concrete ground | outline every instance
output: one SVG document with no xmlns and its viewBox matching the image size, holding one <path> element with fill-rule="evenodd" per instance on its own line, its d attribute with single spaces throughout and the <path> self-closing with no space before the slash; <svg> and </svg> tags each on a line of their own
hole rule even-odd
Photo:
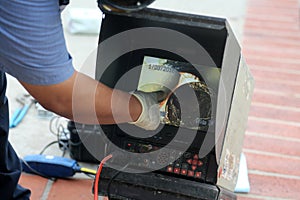
<svg viewBox="0 0 300 200">
<path fill-rule="evenodd" d="M 245 0 L 158 0 L 151 6 L 153 7 L 212 16 L 219 16 L 228 18 L 233 29 L 243 48 L 243 52 L 256 80 L 256 86 L 246 136 L 244 148 L 248 161 L 251 189 L 250 194 L 240 195 L 238 199 L 300 199 L 299 189 L 300 185 L 299 163 L 300 153 L 299 144 L 300 92 L 299 83 L 300 57 L 299 4 L 298 0 Z M 73 180 L 60 180 L 53 182 L 36 176 L 24 175 L 21 180 L 22 184 L 32 189 L 32 199 L 92 199 L 91 192 L 92 180 L 77 174 Z M 30 154 L 39 153 L 45 145 L 57 138 L 50 132 L 49 127 L 50 119 L 43 119 L 38 116 L 36 108 L 32 107 L 20 125 L 10 131 L 10 140 L 20 157 Z M 73 35 L 66 31 L 65 37 L 76 68 L 80 68 L 88 56 L 97 47 L 97 35 Z M 10 111 L 11 113 L 20 105 L 14 99 L 25 92 L 14 78 L 9 77 L 9 82 L 7 95 L 10 101 Z M 96 8 L 96 2 L 89 0 L 71 0 L 71 5 L 66 9 L 79 8 Z M 61 151 L 55 145 L 47 150 L 47 154 L 54 155 L 61 155 Z M 64 23 L 67 13 L 67 9 L 63 13 Z M 96 165 L 86 165 L 91 168 L 96 168 Z M 66 123 L 62 118 L 62 124 Z M 66 30 L 68 25 L 64 24 Z"/>
</svg>

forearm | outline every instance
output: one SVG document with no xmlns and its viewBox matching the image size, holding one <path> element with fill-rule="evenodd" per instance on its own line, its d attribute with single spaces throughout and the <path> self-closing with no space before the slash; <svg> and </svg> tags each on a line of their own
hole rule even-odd
<svg viewBox="0 0 300 200">
<path fill-rule="evenodd" d="M 114 90 L 78 72 L 75 72 L 72 77 L 62 83 L 56 84 L 57 85 L 43 86 L 32 85 L 21 82 L 31 95 L 35 98 L 46 108 L 60 115 L 79 122 L 97 124 L 95 123 L 105 124 L 120 123 L 124 122 L 135 121 L 140 115 L 142 108 L 138 100 L 127 93 L 118 90 Z"/>
</svg>

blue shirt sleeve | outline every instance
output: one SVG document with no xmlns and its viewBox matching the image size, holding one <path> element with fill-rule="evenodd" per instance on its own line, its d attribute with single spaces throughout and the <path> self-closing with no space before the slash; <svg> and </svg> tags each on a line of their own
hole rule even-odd
<svg viewBox="0 0 300 200">
<path fill-rule="evenodd" d="M 0 0 L 0 70 L 8 73 L 21 81 L 31 84 L 44 85 L 56 84 L 62 82 L 70 77 L 75 72 L 72 63 L 72 59 L 67 50 L 63 33 L 59 5 L 58 0 Z"/>
</svg>

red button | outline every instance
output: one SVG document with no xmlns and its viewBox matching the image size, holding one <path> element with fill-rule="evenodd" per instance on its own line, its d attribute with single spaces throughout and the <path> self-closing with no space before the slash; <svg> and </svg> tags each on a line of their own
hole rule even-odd
<svg viewBox="0 0 300 200">
<path fill-rule="evenodd" d="M 196 153 L 193 158 L 197 160 L 198 159 L 199 159 L 198 155 Z"/>
<path fill-rule="evenodd" d="M 202 166 L 203 164 L 203 162 L 199 160 L 198 162 L 198 166 Z"/>
<path fill-rule="evenodd" d="M 188 176 L 189 176 L 193 177 L 194 175 L 194 171 L 189 170 L 188 172 Z"/>
<path fill-rule="evenodd" d="M 181 173 L 182 175 L 186 175 L 187 174 L 187 170 L 183 169 L 182 168 Z"/>
<path fill-rule="evenodd" d="M 180 168 L 174 168 L 174 173 L 179 174 L 180 172 Z"/>
<path fill-rule="evenodd" d="M 193 160 L 192 163 L 192 165 L 197 165 L 198 161 L 197 160 Z"/>
<path fill-rule="evenodd" d="M 169 166 L 168 168 L 167 166 L 167 172 L 173 172 L 173 168 Z"/>
<path fill-rule="evenodd" d="M 196 178 L 201 178 L 202 173 L 200 172 L 196 172 L 195 175 Z"/>
<path fill-rule="evenodd" d="M 193 171 L 195 171 L 197 167 L 198 166 L 193 165 L 192 168 Z"/>
<path fill-rule="evenodd" d="M 188 164 L 192 164 L 192 159 L 188 159 L 187 162 Z"/>
</svg>

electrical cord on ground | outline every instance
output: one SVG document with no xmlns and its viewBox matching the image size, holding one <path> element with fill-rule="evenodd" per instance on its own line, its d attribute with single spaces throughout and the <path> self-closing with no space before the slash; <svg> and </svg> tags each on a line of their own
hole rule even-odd
<svg viewBox="0 0 300 200">
<path fill-rule="evenodd" d="M 51 142 L 44 147 L 39 154 L 42 155 L 48 148 L 54 144 L 58 143 L 58 141 L 53 141 Z"/>
<path fill-rule="evenodd" d="M 50 121 L 49 125 L 49 129 L 52 134 L 56 136 L 57 140 L 52 142 L 51 142 L 44 147 L 40 153 L 41 154 L 42 154 L 52 145 L 57 143 L 59 146 L 59 148 L 62 152 L 62 157 L 64 157 L 66 152 L 69 150 L 69 140 L 70 134 L 68 130 L 64 127 L 63 122 L 64 118 L 63 118 L 59 116 L 54 116 Z"/>
<path fill-rule="evenodd" d="M 55 116 L 51 118 L 49 125 L 49 129 L 52 134 L 56 136 L 57 136 L 58 129 L 61 124 L 61 118 L 63 118 L 59 116 Z"/>
<path fill-rule="evenodd" d="M 90 168 L 81 167 L 80 170 L 80 172 L 87 174 L 94 175 L 96 175 L 97 171 L 96 170 L 88 169 Z"/>
<path fill-rule="evenodd" d="M 90 178 L 95 179 L 95 176 L 97 172 L 96 170 L 91 169 L 83 167 L 81 167 L 76 171 L 82 173 Z"/>
<path fill-rule="evenodd" d="M 100 162 L 100 164 L 96 174 L 94 186 L 94 200 L 98 200 L 98 187 L 100 179 L 100 175 L 104 164 L 110 159 L 112 158 L 112 155 L 111 154 L 107 156 Z"/>
<path fill-rule="evenodd" d="M 82 172 L 85 173 L 83 174 L 92 179 L 95 179 L 95 175 L 93 175 L 86 173 Z"/>
<path fill-rule="evenodd" d="M 59 149 L 62 151 L 62 155 L 60 156 L 64 157 L 66 153 L 69 149 L 70 145 L 74 146 L 81 145 L 83 141 L 76 142 L 72 142 L 70 139 L 70 133 L 65 123 L 67 122 L 65 118 L 59 116 L 55 116 L 51 118 L 49 125 L 49 129 L 51 133 L 55 136 L 56 136 L 57 140 L 51 142 L 44 147 L 39 154 L 41 155 L 51 146 L 55 144 L 58 144 Z M 84 174 L 90 178 L 94 179 L 96 174 L 96 171 L 85 168 L 81 168 L 76 171 Z M 47 178 L 49 177 L 43 176 Z"/>
</svg>

